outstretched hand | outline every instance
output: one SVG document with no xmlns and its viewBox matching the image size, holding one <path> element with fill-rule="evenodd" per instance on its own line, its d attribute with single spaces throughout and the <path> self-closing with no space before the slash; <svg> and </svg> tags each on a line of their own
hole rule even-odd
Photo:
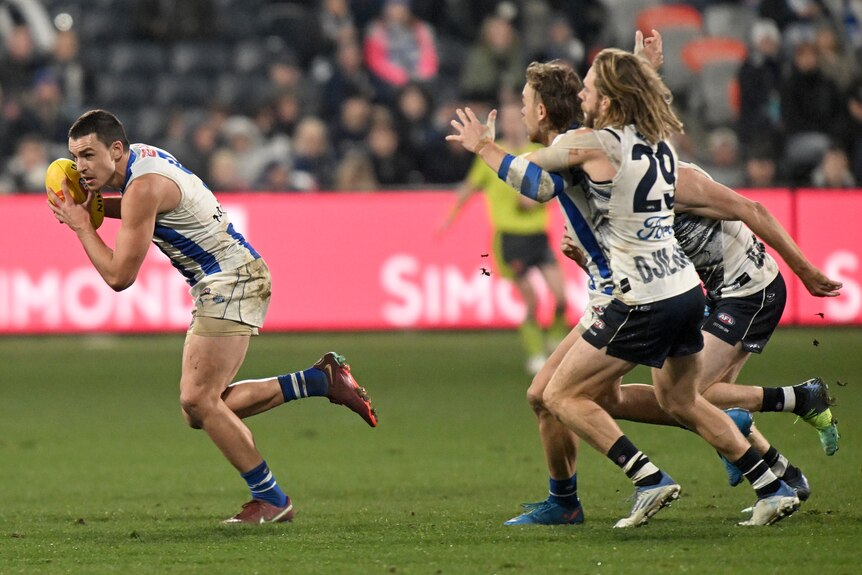
<svg viewBox="0 0 862 575">
<path fill-rule="evenodd" d="M 456 113 L 458 120 L 452 120 L 451 124 L 458 134 L 451 134 L 446 136 L 445 140 L 459 142 L 467 150 L 474 153 L 478 153 L 482 148 L 486 144 L 494 141 L 495 135 L 495 121 L 497 114 L 496 108 L 490 112 L 486 123 L 482 123 L 477 117 L 470 107 L 463 108 L 465 109 L 457 108 Z"/>
<path fill-rule="evenodd" d="M 830 279 L 817 268 L 813 268 L 810 272 L 799 276 L 809 293 L 816 297 L 835 297 L 841 294 L 839 291 L 843 284 Z"/>
<path fill-rule="evenodd" d="M 661 35 L 657 30 L 653 29 L 650 37 L 644 37 L 643 33 L 639 30 L 636 31 L 635 38 L 634 54 L 645 58 L 651 65 L 654 69 L 658 70 L 664 61 Z"/>
</svg>

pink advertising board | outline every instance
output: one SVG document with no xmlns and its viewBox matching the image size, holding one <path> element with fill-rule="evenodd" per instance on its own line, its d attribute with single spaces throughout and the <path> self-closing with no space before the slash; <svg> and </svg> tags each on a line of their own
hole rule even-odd
<svg viewBox="0 0 862 575">
<path fill-rule="evenodd" d="M 236 226 L 268 262 L 273 274 L 273 298 L 265 329 L 271 331 L 441 329 L 503 328 L 518 325 L 524 307 L 512 286 L 495 272 L 491 250 L 491 234 L 481 196 L 470 202 L 455 223 L 443 232 L 440 228 L 455 198 L 449 191 L 346 194 L 223 194 L 218 197 Z M 91 266 L 73 233 L 55 221 L 41 196 L 0 196 L 0 213 L 5 217 L 0 232 L 0 334 L 46 333 L 183 331 L 188 324 L 191 305 L 187 285 L 159 251 L 152 248 L 134 286 L 117 294 L 107 287 Z M 862 323 L 859 262 L 862 231 L 849 220 L 862 209 L 862 191 L 818 192 L 761 191 L 747 194 L 768 206 L 795 236 L 814 263 L 845 282 L 845 296 L 826 302 L 813 298 L 792 280 L 786 323 Z M 583 274 L 571 261 L 564 261 L 572 322 L 580 316 L 586 297 Z M 556 205 L 552 206 L 551 234 L 556 247 L 563 232 L 562 218 Z M 542 302 L 540 318 L 546 322 L 551 312 L 550 299 L 537 280 Z M 111 246 L 118 222 L 107 220 L 99 232 Z M 813 315 L 823 311 L 825 320 Z"/>
</svg>

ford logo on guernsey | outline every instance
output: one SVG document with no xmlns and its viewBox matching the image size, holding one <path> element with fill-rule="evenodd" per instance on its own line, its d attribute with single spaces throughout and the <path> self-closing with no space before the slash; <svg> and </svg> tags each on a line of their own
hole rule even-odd
<svg viewBox="0 0 862 575">
<path fill-rule="evenodd" d="M 664 239 L 673 235 L 673 220 L 671 215 L 663 215 L 661 216 L 653 216 L 646 219 L 643 223 L 643 228 L 637 232 L 637 237 L 642 240 L 651 241 Z"/>
<path fill-rule="evenodd" d="M 735 320 L 732 316 L 725 312 L 722 312 L 717 315 L 717 319 L 721 322 L 728 325 L 735 325 Z"/>
</svg>

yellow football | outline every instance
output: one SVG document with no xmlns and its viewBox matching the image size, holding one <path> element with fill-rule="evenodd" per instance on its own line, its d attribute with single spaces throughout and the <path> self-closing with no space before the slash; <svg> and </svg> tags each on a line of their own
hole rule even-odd
<svg viewBox="0 0 862 575">
<path fill-rule="evenodd" d="M 84 181 L 78 172 L 73 161 L 62 157 L 52 162 L 46 170 L 45 181 L 46 188 L 54 192 L 60 199 L 64 199 L 62 188 L 62 183 L 64 179 L 75 203 L 83 203 L 87 197 L 87 193 Z M 99 228 L 104 218 L 104 201 L 102 196 L 99 192 L 95 192 L 94 197 L 90 205 L 90 218 L 95 229 Z"/>
</svg>

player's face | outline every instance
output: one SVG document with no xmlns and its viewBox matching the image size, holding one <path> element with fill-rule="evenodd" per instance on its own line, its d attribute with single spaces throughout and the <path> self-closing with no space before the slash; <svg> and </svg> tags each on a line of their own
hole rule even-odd
<svg viewBox="0 0 862 575">
<path fill-rule="evenodd" d="M 595 119 L 599 116 L 600 110 L 600 99 L 595 88 L 595 76 L 594 69 L 591 67 L 585 77 L 582 90 L 578 93 L 581 101 L 581 108 L 585 116 L 584 125 L 590 128 L 594 127 Z"/>
<path fill-rule="evenodd" d="M 542 133 L 540 126 L 539 111 L 539 105 L 535 91 L 529 84 L 525 84 L 522 94 L 522 107 L 521 111 L 528 136 L 531 142 L 541 143 Z"/>
<path fill-rule="evenodd" d="M 68 148 L 76 164 L 77 169 L 85 180 L 88 188 L 95 191 L 99 191 L 114 179 L 116 168 L 116 162 L 122 155 L 122 145 L 118 141 L 110 148 L 104 145 L 97 137 L 95 133 L 84 136 L 78 139 L 69 139 Z M 119 146 L 119 158 L 116 154 Z"/>
</svg>

